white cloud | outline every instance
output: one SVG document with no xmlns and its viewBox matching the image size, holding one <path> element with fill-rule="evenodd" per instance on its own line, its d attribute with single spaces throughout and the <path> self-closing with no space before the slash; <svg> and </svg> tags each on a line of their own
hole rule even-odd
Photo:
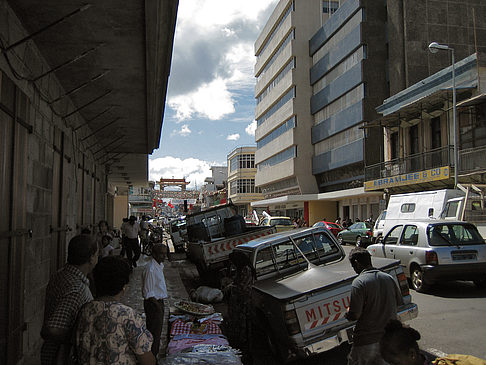
<svg viewBox="0 0 486 365">
<path fill-rule="evenodd" d="M 228 135 L 226 139 L 230 141 L 236 141 L 240 138 L 240 134 L 237 133 L 235 134 Z"/>
<path fill-rule="evenodd" d="M 183 124 L 180 130 L 173 130 L 173 131 L 171 135 L 179 135 L 184 137 L 187 136 L 192 133 L 192 132 L 187 124 Z"/>
<path fill-rule="evenodd" d="M 212 120 L 216 120 L 221 119 L 224 115 L 235 112 L 235 110 L 232 97 L 227 88 L 226 82 L 221 79 L 216 79 L 208 84 L 204 84 L 198 88 L 195 92 L 177 96 L 168 101 L 169 106 L 175 110 L 176 110 L 176 118 L 181 121 L 186 120 L 194 116 L 202 116 Z"/>
<path fill-rule="evenodd" d="M 152 181 L 157 181 L 163 178 L 185 178 L 189 183 L 188 188 L 192 189 L 196 187 L 200 188 L 203 185 L 205 178 L 211 176 L 211 172 L 210 167 L 218 164 L 214 162 L 205 161 L 194 158 L 181 159 L 174 157 L 168 156 L 160 158 L 149 159 L 149 179 Z"/>
<path fill-rule="evenodd" d="M 248 125 L 245 129 L 245 131 L 248 135 L 253 136 L 255 136 L 255 132 L 257 127 L 257 122 L 255 119 L 253 122 Z"/>
<path fill-rule="evenodd" d="M 179 121 L 200 117 L 204 117 L 214 120 L 219 120 L 226 116 L 235 112 L 236 99 L 235 94 L 242 90 L 251 91 L 254 84 L 253 68 L 255 62 L 253 45 L 261 28 L 279 0 L 246 0 L 242 2 L 227 0 L 186 0 L 179 3 L 177 24 L 171 74 L 167 99 L 169 107 L 176 111 L 176 117 Z"/>
</svg>

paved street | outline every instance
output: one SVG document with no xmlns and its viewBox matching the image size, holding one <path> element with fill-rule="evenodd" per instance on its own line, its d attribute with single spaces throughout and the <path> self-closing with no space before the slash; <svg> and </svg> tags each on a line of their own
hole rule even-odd
<svg viewBox="0 0 486 365">
<path fill-rule="evenodd" d="M 482 358 L 486 358 L 486 317 L 483 312 L 486 307 L 486 289 L 480 289 L 470 282 L 457 282 L 443 283 L 432 288 L 430 293 L 422 294 L 411 290 L 413 301 L 419 305 L 419 317 L 408 323 L 422 334 L 422 338 L 419 343 L 422 349 L 437 355 L 445 353 L 454 353 L 469 354 Z M 166 267 L 165 271 L 171 304 L 179 298 L 187 297 L 190 290 L 202 285 L 194 265 L 185 259 L 185 254 L 171 254 L 171 259 L 165 263 Z M 141 272 L 148 258 L 142 255 L 138 266 L 134 271 L 131 277 L 130 288 L 123 301 L 143 314 L 143 305 L 140 288 Z M 311 365 L 316 364 L 346 364 L 346 355 L 349 350 L 348 346 L 344 345 L 328 353 L 303 361 L 299 361 L 299 364 Z M 259 353 L 255 354 L 255 364 L 274 364 L 274 362 L 263 349 L 258 349 Z M 217 303 L 214 308 L 225 315 L 227 310 L 225 303 Z M 347 254 L 351 250 L 352 246 L 343 246 Z"/>
</svg>

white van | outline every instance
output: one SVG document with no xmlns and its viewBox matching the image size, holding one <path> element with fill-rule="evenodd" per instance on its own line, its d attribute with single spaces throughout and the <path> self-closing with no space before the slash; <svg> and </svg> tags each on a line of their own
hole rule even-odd
<svg viewBox="0 0 486 365">
<path fill-rule="evenodd" d="M 389 200 L 386 212 L 386 216 L 383 227 L 383 237 L 394 226 L 400 221 L 427 219 L 437 219 L 440 215 L 449 200 L 456 198 L 462 198 L 466 195 L 463 191 L 454 189 L 443 189 L 441 190 L 427 191 L 392 195 Z"/>
<path fill-rule="evenodd" d="M 375 224 L 374 224 L 373 228 L 372 243 L 376 242 L 379 238 L 383 236 L 383 231 L 386 218 L 387 209 L 381 212 L 381 213 L 376 220 Z"/>
</svg>

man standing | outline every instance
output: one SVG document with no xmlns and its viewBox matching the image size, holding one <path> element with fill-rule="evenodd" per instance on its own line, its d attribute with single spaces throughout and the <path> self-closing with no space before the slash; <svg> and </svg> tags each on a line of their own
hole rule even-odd
<svg viewBox="0 0 486 365">
<path fill-rule="evenodd" d="M 167 247 L 162 244 L 154 244 L 152 251 L 152 258 L 146 265 L 142 274 L 142 293 L 144 300 L 144 308 L 146 316 L 146 323 L 147 329 L 151 332 L 154 339 L 152 346 L 152 352 L 156 358 L 158 356 L 164 315 L 164 301 L 167 297 L 167 290 L 163 270 L 164 266 L 163 263 Z"/>
<path fill-rule="evenodd" d="M 41 365 L 66 364 L 70 346 L 71 334 L 79 309 L 86 303 L 94 299 L 89 288 L 88 275 L 98 262 L 98 247 L 95 241 L 88 235 L 79 235 L 72 238 L 69 242 L 67 264 L 50 279 L 46 292 L 44 319 L 41 336 L 44 340 L 41 350 Z"/>
<path fill-rule="evenodd" d="M 130 216 L 128 224 L 124 227 L 126 238 L 125 243 L 126 241 L 126 249 L 127 257 L 130 263 L 133 267 L 137 267 L 137 261 L 140 257 L 141 251 L 138 239 L 140 232 L 140 227 L 136 220 L 136 216 Z"/>
<path fill-rule="evenodd" d="M 402 297 L 395 281 L 390 275 L 372 267 L 370 253 L 364 248 L 354 248 L 349 255 L 349 260 L 355 272 L 359 274 L 353 281 L 351 290 L 350 305 L 346 314 L 346 318 L 351 321 L 357 321 L 354 331 L 353 344 L 348 357 L 348 365 L 377 365 L 386 364 L 380 354 L 379 342 L 384 333 L 384 329 L 389 320 L 397 318 L 397 306 L 402 303 Z"/>
</svg>

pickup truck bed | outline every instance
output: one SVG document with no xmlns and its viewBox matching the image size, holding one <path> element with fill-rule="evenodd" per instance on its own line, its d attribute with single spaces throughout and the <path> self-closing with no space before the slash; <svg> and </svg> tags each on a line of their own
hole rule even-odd
<svg viewBox="0 0 486 365">
<path fill-rule="evenodd" d="M 347 260 L 345 260 L 325 266 L 315 266 L 296 275 L 291 275 L 285 278 L 264 280 L 255 284 L 254 288 L 274 297 L 279 300 L 291 300 L 302 295 L 303 291 L 308 294 L 338 286 L 344 283 L 352 281 L 357 275 Z M 375 258 L 372 258 L 373 266 L 385 271 L 390 268 L 399 264 L 398 260 Z"/>
<path fill-rule="evenodd" d="M 252 227 L 243 233 L 234 236 L 217 238 L 212 241 L 206 241 L 188 242 L 187 247 L 190 258 L 195 264 L 200 274 L 202 275 L 210 271 L 213 271 L 222 268 L 229 259 L 229 255 L 238 245 L 246 243 L 257 238 L 269 235 L 275 232 L 275 227 L 259 227 Z"/>
</svg>

